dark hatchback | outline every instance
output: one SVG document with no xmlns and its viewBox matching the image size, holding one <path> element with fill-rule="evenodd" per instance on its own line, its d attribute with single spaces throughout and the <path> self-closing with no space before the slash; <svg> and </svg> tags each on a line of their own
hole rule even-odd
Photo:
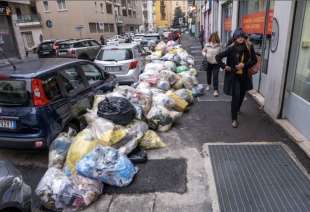
<svg viewBox="0 0 310 212">
<path fill-rule="evenodd" d="M 16 71 L 10 66 L 0 67 L 0 147 L 7 148 L 38 149 L 46 148 L 57 135 L 69 126 L 78 130 L 81 126 L 81 117 L 92 104 L 95 93 L 103 93 L 112 90 L 116 84 L 116 80 L 115 76 L 105 72 L 93 63 L 88 61 L 74 59 L 56 58 L 45 58 L 25 62 L 16 65 Z"/>
</svg>

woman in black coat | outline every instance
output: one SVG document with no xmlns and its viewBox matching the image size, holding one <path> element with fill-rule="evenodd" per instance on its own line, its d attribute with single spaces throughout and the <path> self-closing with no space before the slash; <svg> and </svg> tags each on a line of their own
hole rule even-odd
<svg viewBox="0 0 310 212">
<path fill-rule="evenodd" d="M 245 95 L 247 91 L 253 89 L 252 79 L 248 72 L 249 69 L 257 63 L 256 55 L 253 46 L 247 42 L 247 35 L 242 30 L 238 29 L 234 34 L 234 42 L 224 51 L 220 53 L 216 56 L 217 63 L 225 70 L 224 87 L 224 93 L 232 96 L 231 109 L 232 127 L 237 128 L 239 124 L 238 121 L 238 113 L 242 104 Z M 226 57 L 226 64 L 221 60 Z"/>
</svg>

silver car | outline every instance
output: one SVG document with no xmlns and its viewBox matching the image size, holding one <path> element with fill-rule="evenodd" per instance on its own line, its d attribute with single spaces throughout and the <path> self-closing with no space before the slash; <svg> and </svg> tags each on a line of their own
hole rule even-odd
<svg viewBox="0 0 310 212">
<path fill-rule="evenodd" d="M 99 52 L 94 62 L 98 65 L 102 67 L 105 71 L 116 75 L 117 79 L 120 84 L 130 84 L 138 81 L 139 76 L 142 72 L 144 68 L 145 64 L 144 59 L 146 55 L 145 51 L 136 43 L 123 43 L 118 45 L 112 45 L 104 46 Z"/>
<path fill-rule="evenodd" d="M 75 40 L 66 42 L 62 42 L 59 44 L 59 48 L 57 51 L 57 56 L 60 57 L 78 58 L 79 59 L 91 60 L 95 59 L 96 56 L 101 47 L 101 46 L 96 40 L 90 39 L 84 39 L 80 40 Z"/>
</svg>

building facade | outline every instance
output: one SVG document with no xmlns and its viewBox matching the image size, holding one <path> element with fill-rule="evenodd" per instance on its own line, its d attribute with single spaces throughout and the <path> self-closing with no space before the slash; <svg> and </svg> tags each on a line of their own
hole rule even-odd
<svg viewBox="0 0 310 212">
<path fill-rule="evenodd" d="M 5 1 L 0 1 L 0 46 L 4 51 L 8 57 L 13 58 L 25 58 L 28 52 L 30 51 L 40 43 L 40 38 L 42 35 L 41 25 L 41 21 L 40 17 L 37 13 L 35 5 L 35 0 L 9 0 Z"/>
<path fill-rule="evenodd" d="M 213 13 L 211 25 L 217 23 L 217 28 L 206 26 L 210 33 L 210 29 L 219 32 L 223 44 L 224 46 L 231 37 L 233 32 L 236 28 L 241 27 L 248 34 L 257 54 L 261 55 L 262 61 L 261 71 L 253 77 L 254 88 L 260 97 L 263 103 L 265 111 L 274 118 L 285 122 L 293 129 L 302 134 L 305 139 L 310 140 L 310 44 L 310 1 L 297 1 L 253 0 L 231 1 L 233 0 L 219 1 L 211 1 L 216 7 L 211 6 L 210 13 Z"/>
<path fill-rule="evenodd" d="M 170 28 L 173 24 L 174 19 L 175 15 L 175 8 L 180 7 L 180 8 L 185 15 L 185 17 L 187 17 L 188 9 L 188 2 L 183 0 L 154 0 L 155 13 L 154 14 L 154 24 L 158 29 L 161 28 Z"/>
<path fill-rule="evenodd" d="M 116 34 L 120 34 L 131 31 L 138 31 L 140 26 L 143 25 L 142 14 L 142 2 L 137 0 L 90 0 L 86 1 L 82 0 L 76 0 L 72 1 L 66 0 L 57 0 L 53 1 L 47 0 L 36 0 L 36 5 L 42 19 L 43 27 L 43 33 L 44 39 L 58 39 L 81 38 L 92 38 L 98 40 L 101 35 L 103 35 L 108 38 Z"/>
</svg>

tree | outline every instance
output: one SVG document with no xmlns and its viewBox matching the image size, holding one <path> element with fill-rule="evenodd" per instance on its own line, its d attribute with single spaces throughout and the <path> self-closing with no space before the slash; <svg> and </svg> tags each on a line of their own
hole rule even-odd
<svg viewBox="0 0 310 212">
<path fill-rule="evenodd" d="M 172 25 L 174 27 L 179 27 L 180 25 L 180 24 L 179 20 L 181 19 L 183 20 L 183 24 L 184 22 L 185 14 L 180 7 L 176 7 L 175 10 L 174 19 Z"/>
</svg>

